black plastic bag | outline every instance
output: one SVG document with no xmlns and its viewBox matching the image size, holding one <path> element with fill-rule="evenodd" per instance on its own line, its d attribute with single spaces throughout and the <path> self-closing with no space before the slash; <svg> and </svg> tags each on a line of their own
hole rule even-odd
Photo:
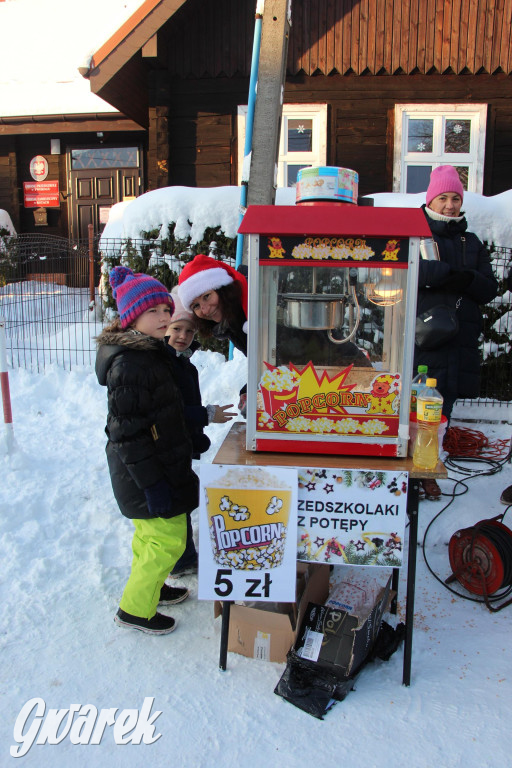
<svg viewBox="0 0 512 768">
<path fill-rule="evenodd" d="M 293 649 L 287 654 L 287 665 L 274 691 L 278 695 L 300 709 L 323 721 L 325 715 L 337 701 L 342 701 L 354 687 L 355 681 L 362 668 L 370 661 L 377 659 L 387 661 L 399 646 L 405 636 L 405 627 L 404 623 L 399 623 L 395 629 L 383 621 L 373 646 L 369 654 L 359 667 L 351 675 L 347 677 L 331 672 L 315 662 L 300 658 Z"/>
<path fill-rule="evenodd" d="M 354 679 L 347 679 L 341 682 L 335 675 L 314 666 L 298 657 L 292 651 L 288 655 L 287 665 L 274 691 L 276 693 L 295 706 L 321 720 L 326 713 L 337 701 L 341 701 L 353 689 Z"/>
</svg>

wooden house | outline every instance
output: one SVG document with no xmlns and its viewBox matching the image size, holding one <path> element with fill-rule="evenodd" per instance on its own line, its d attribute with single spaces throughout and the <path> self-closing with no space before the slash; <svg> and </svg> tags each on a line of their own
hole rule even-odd
<svg viewBox="0 0 512 768">
<path fill-rule="evenodd" d="M 467 189 L 490 196 L 511 188 L 512 171 L 512 0 L 308 0 L 293 0 L 280 145 L 278 186 L 294 185 L 299 168 L 312 164 L 344 166 L 359 172 L 359 194 L 396 191 L 417 192 L 426 189 L 431 168 L 447 162 L 457 167 Z M 205 187 L 240 184 L 256 4 L 255 0 L 148 0 L 94 55 L 88 73 L 91 90 L 144 130 L 140 136 L 142 191 L 173 185 Z M 97 227 L 100 215 L 92 214 Z"/>
</svg>

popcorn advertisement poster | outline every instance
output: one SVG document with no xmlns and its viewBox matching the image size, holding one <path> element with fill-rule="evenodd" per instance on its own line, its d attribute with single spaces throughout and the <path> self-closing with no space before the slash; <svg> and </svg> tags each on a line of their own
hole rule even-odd
<svg viewBox="0 0 512 768">
<path fill-rule="evenodd" d="M 260 467 L 221 465 L 202 465 L 200 471 L 199 561 L 198 599 L 288 602 L 295 602 L 297 518 L 297 470 L 292 468 Z"/>
<path fill-rule="evenodd" d="M 299 560 L 321 562 L 336 565 L 344 564 L 370 566 L 401 567 L 403 559 L 403 545 L 406 520 L 408 472 L 337 469 L 316 469 L 298 468 L 297 536 Z"/>
<path fill-rule="evenodd" d="M 331 377 L 324 370 L 320 376 L 311 360 L 301 371 L 292 363 L 287 366 L 274 366 L 265 362 L 266 369 L 259 382 L 257 401 L 257 432 L 271 434 L 331 434 L 345 436 L 373 437 L 377 436 L 396 437 L 399 429 L 400 373 L 376 372 L 365 391 L 359 391 L 355 382 L 349 383 L 353 365 L 348 366 Z"/>
</svg>

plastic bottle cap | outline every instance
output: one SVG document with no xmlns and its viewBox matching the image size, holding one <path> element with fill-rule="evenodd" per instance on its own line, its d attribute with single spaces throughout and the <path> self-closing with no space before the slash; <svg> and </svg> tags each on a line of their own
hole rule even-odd
<svg viewBox="0 0 512 768">
<path fill-rule="evenodd" d="M 434 378 L 427 378 L 426 385 L 426 386 L 431 388 L 435 388 L 437 384 L 437 380 Z"/>
</svg>

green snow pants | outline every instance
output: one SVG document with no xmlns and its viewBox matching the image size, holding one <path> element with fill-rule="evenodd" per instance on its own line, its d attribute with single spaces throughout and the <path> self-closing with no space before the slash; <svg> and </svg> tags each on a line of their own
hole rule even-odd
<svg viewBox="0 0 512 768">
<path fill-rule="evenodd" d="M 130 614 L 147 619 L 151 618 L 155 615 L 159 600 L 161 587 L 185 548 L 187 532 L 186 514 L 170 518 L 132 519 L 135 529 L 132 544 L 133 557 L 130 576 L 124 590 L 120 603 L 121 609 Z"/>
</svg>

